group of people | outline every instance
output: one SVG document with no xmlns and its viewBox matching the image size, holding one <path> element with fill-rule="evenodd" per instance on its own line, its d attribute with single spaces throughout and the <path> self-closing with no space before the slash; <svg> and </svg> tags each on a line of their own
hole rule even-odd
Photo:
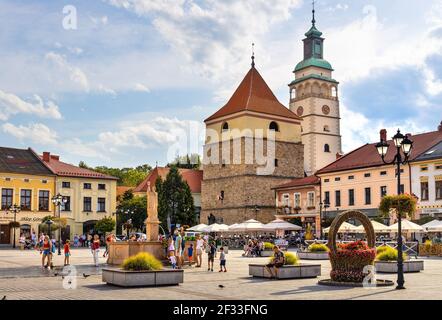
<svg viewBox="0 0 442 320">
<path fill-rule="evenodd" d="M 185 257 L 187 256 L 189 265 L 192 266 L 195 257 L 196 268 L 202 268 L 202 258 L 204 250 L 208 256 L 208 269 L 206 270 L 213 272 L 215 258 L 217 254 L 217 250 L 216 241 L 211 239 L 207 236 L 202 237 L 201 235 L 196 235 L 195 248 L 192 242 L 186 247 L 185 233 L 183 228 L 175 230 L 173 235 L 169 237 L 167 247 L 168 256 L 173 269 L 181 269 L 185 263 Z M 226 257 L 223 246 L 219 248 L 220 256 L 219 254 L 220 268 L 219 272 L 227 272 L 226 265 Z"/>
<path fill-rule="evenodd" d="M 243 256 L 248 257 L 261 257 L 261 252 L 263 251 L 264 247 L 264 242 L 260 239 L 250 239 L 246 245 L 244 245 L 244 251 Z"/>
</svg>

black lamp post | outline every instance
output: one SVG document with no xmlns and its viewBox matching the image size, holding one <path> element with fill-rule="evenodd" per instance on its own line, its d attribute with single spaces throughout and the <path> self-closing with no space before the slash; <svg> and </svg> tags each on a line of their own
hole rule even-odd
<svg viewBox="0 0 442 320">
<path fill-rule="evenodd" d="M 15 204 L 11 206 L 9 210 L 13 212 L 14 214 L 14 218 L 13 235 L 13 247 L 15 250 L 16 246 L 16 216 L 21 210 L 20 206 L 19 206 Z"/>
<path fill-rule="evenodd" d="M 54 222 L 53 221 L 49 219 L 50 220 L 48 220 L 45 222 L 48 226 L 48 235 L 50 242 L 52 238 L 51 237 L 51 226 Z"/>
<path fill-rule="evenodd" d="M 61 255 L 61 212 L 61 205 L 66 203 L 67 201 L 68 200 L 59 193 L 53 197 L 52 198 L 52 202 L 58 209 L 58 215 L 59 221 L 60 227 L 59 225 L 58 240 L 58 255 Z"/>
<path fill-rule="evenodd" d="M 394 146 L 396 147 L 396 153 L 392 161 L 388 162 L 384 160 L 387 153 L 389 145 L 386 140 L 386 138 L 381 135 L 380 142 L 376 144 L 376 148 L 382 159 L 385 164 L 392 164 L 396 166 L 397 176 L 397 193 L 398 195 L 402 193 L 401 187 L 400 176 L 400 166 L 407 163 L 413 146 L 413 142 L 408 137 L 401 134 L 399 128 L 396 133 L 393 137 Z M 402 248 L 403 244 L 402 238 L 401 217 L 401 212 L 397 211 L 398 225 L 398 257 L 397 262 L 398 268 L 397 281 L 397 285 L 396 289 L 405 289 L 404 285 L 403 262 L 403 252 Z"/>
</svg>

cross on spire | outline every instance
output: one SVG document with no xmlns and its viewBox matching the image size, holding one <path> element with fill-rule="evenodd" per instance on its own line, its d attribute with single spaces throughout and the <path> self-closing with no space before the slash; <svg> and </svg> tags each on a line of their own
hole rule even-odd
<svg viewBox="0 0 442 320">
<path fill-rule="evenodd" d="M 312 25 L 315 26 L 315 21 L 316 23 L 315 18 L 315 0 L 312 0 Z"/>
<path fill-rule="evenodd" d="M 251 65 L 253 69 L 255 66 L 254 58 L 255 60 L 254 51 L 254 43 L 252 43 L 252 55 L 251 57 L 252 61 Z"/>
</svg>

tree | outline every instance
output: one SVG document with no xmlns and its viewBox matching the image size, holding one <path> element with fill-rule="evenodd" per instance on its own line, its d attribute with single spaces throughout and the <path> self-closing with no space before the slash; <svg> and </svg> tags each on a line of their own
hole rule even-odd
<svg viewBox="0 0 442 320">
<path fill-rule="evenodd" d="M 121 228 L 130 218 L 132 221 L 132 227 L 137 230 L 142 231 L 144 228 L 144 222 L 147 217 L 147 197 L 134 197 L 133 193 L 129 192 L 126 192 L 123 199 L 117 207 L 117 230 L 121 230 Z"/>
<path fill-rule="evenodd" d="M 105 166 L 97 166 L 94 168 L 88 166 L 84 161 L 80 161 L 79 167 L 95 171 L 104 174 L 113 176 L 118 178 L 118 186 L 124 186 L 135 187 L 143 181 L 152 169 L 150 165 L 146 164 L 140 165 L 134 168 L 113 168 Z"/>
<path fill-rule="evenodd" d="M 166 165 L 168 167 L 176 166 L 177 168 L 192 169 L 199 169 L 201 165 L 201 162 L 200 155 L 195 153 L 189 156 L 188 154 L 184 156 L 177 156 L 173 162 Z"/>
<path fill-rule="evenodd" d="M 195 209 L 193 199 L 190 188 L 185 180 L 183 180 L 178 170 L 177 166 L 172 166 L 164 182 L 161 181 L 161 179 L 157 179 L 156 184 L 156 191 L 158 194 L 158 213 L 164 227 L 168 228 L 167 223 L 167 218 L 170 217 L 171 224 L 182 224 L 193 225 L 196 221 Z"/>
<path fill-rule="evenodd" d="M 96 231 L 100 232 L 105 234 L 105 233 L 113 231 L 115 227 L 116 223 L 114 219 L 111 218 L 113 217 L 105 217 L 100 220 L 96 222 L 95 227 Z"/>
<path fill-rule="evenodd" d="M 57 230 L 61 228 L 65 228 L 67 225 L 67 219 L 63 217 L 59 218 L 60 217 L 50 216 L 50 215 L 42 218 L 42 221 L 40 225 L 40 229 L 41 231 L 46 233 L 49 231 L 48 226 L 46 223 L 48 220 L 52 220 L 53 222 L 53 224 L 51 226 L 51 231 L 53 231 Z"/>
</svg>

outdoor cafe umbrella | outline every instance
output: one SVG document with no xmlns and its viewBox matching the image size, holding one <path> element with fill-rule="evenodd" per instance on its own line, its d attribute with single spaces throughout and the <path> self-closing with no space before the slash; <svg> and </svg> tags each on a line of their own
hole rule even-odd
<svg viewBox="0 0 442 320">
<path fill-rule="evenodd" d="M 343 222 L 340 227 L 338 231 L 340 233 L 346 233 L 357 232 L 357 227 L 347 222 Z M 324 234 L 325 233 L 328 233 L 330 229 L 330 227 L 323 229 Z"/>
<path fill-rule="evenodd" d="M 252 219 L 251 219 L 239 224 L 235 227 L 230 229 L 229 231 L 244 232 L 250 232 L 261 231 L 265 230 L 264 227 L 264 225 L 260 222 L 256 220 Z"/>
<path fill-rule="evenodd" d="M 229 229 L 228 225 L 222 224 L 218 224 L 217 223 L 207 226 L 206 227 L 201 229 L 202 232 L 210 233 L 221 232 L 227 232 Z"/>
<path fill-rule="evenodd" d="M 286 230 L 290 231 L 299 230 L 303 229 L 299 226 L 280 219 L 276 219 L 267 224 L 264 225 L 263 229 L 266 230 L 272 231 L 281 230 Z"/>
<path fill-rule="evenodd" d="M 239 225 L 240 224 L 236 223 L 234 224 L 233 224 L 228 227 L 228 231 L 232 232 L 236 230 L 233 229 Z"/>
<path fill-rule="evenodd" d="M 376 234 L 377 233 L 387 233 L 392 231 L 388 229 L 390 228 L 389 227 L 385 225 L 374 220 L 371 220 L 371 223 Z M 356 232 L 360 233 L 364 233 L 365 231 L 363 225 L 362 225 L 355 227 Z"/>
<path fill-rule="evenodd" d="M 197 225 L 192 227 L 186 230 L 187 231 L 191 231 L 202 232 L 202 229 L 208 226 L 205 224 L 199 224 Z"/>
<path fill-rule="evenodd" d="M 421 226 L 406 219 L 402 219 L 401 228 L 403 232 L 410 232 L 414 233 L 419 232 L 425 232 L 424 228 Z M 397 223 L 388 227 L 388 228 L 390 231 L 391 232 L 396 232 L 397 234 L 398 227 L 398 223 Z"/>
<path fill-rule="evenodd" d="M 429 232 L 441 232 L 442 230 L 442 221 L 435 219 L 427 223 L 422 225 L 421 227 L 425 228 L 423 229 Z"/>
</svg>

